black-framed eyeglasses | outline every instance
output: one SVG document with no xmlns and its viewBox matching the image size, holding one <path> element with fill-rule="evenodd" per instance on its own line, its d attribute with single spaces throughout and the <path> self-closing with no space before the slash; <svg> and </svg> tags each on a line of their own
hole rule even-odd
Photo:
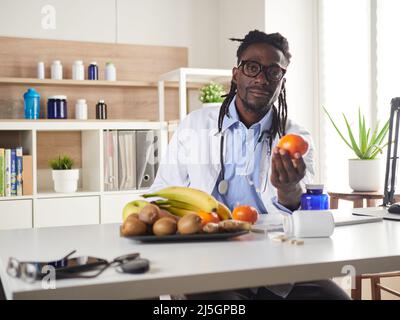
<svg viewBox="0 0 400 320">
<path fill-rule="evenodd" d="M 285 74 L 286 70 L 277 65 L 265 66 L 260 63 L 256 61 L 250 60 L 242 60 L 239 65 L 238 68 L 242 67 L 242 71 L 246 76 L 255 78 L 256 77 L 263 71 L 265 75 L 267 80 L 273 82 L 277 82 L 281 80 Z"/>
<path fill-rule="evenodd" d="M 60 260 L 45 262 L 23 262 L 11 257 L 8 262 L 7 269 L 7 274 L 15 278 L 19 278 L 27 282 L 32 283 L 37 280 L 41 279 L 47 275 L 46 270 L 45 273 L 43 267 L 53 267 L 55 272 L 56 279 L 73 278 L 95 278 L 105 271 L 109 267 L 114 266 L 118 272 L 127 273 L 140 273 L 148 271 L 149 267 L 149 261 L 146 259 L 141 259 L 139 253 L 133 253 L 117 257 L 110 262 L 104 259 L 86 256 L 84 256 L 73 258 L 68 258 L 77 251 L 75 249 Z"/>
</svg>

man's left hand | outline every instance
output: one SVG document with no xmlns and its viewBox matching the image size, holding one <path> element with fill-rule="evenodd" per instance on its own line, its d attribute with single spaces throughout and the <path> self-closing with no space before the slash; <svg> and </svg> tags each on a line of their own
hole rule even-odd
<svg viewBox="0 0 400 320">
<path fill-rule="evenodd" d="M 300 203 L 300 199 L 302 192 L 299 182 L 304 178 L 306 170 L 306 166 L 300 153 L 295 153 L 293 160 L 290 156 L 288 152 L 275 146 L 273 151 L 272 160 L 271 183 L 277 188 L 278 194 L 278 202 L 290 210 L 297 209 Z"/>
</svg>

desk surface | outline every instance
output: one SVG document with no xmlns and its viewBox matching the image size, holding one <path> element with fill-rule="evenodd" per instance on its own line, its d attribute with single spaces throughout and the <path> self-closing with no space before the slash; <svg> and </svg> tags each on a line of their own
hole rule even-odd
<svg viewBox="0 0 400 320">
<path fill-rule="evenodd" d="M 251 233 L 231 241 L 151 244 L 142 244 L 119 236 L 119 224 L 117 224 L 0 231 L 0 276 L 7 299 L 52 299 L 56 298 L 79 299 L 124 299 L 154 297 L 161 295 L 198 292 L 292 282 L 322 279 L 346 274 L 343 267 L 350 265 L 355 267 L 358 274 L 398 270 L 400 263 L 400 222 L 385 221 L 374 223 L 337 227 L 331 238 L 315 239 L 305 239 L 304 246 L 299 246 L 271 241 L 267 235 Z M 40 281 L 30 284 L 8 276 L 6 272 L 6 265 L 10 256 L 23 260 L 52 260 L 60 258 L 73 249 L 77 250 L 76 255 L 91 255 L 111 260 L 119 255 L 136 252 L 140 252 L 141 256 L 151 261 L 151 270 L 147 273 L 139 275 L 119 274 L 112 267 L 96 279 L 70 279 L 57 281 L 55 289 L 43 290 Z"/>
</svg>

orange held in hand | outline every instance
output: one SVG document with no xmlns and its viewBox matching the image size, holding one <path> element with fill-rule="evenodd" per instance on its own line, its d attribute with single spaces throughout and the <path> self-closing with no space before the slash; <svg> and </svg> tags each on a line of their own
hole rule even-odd
<svg viewBox="0 0 400 320">
<path fill-rule="evenodd" d="M 308 144 L 306 140 L 304 140 L 301 136 L 293 134 L 288 134 L 284 136 L 283 136 L 278 143 L 277 146 L 278 147 L 285 150 L 289 153 L 292 158 L 294 158 L 295 153 L 299 153 L 303 155 L 307 152 L 308 148 Z"/>
<path fill-rule="evenodd" d="M 243 221 L 249 222 L 249 223 L 253 224 L 257 221 L 258 217 L 258 212 L 254 207 L 246 205 L 241 205 L 243 206 L 239 206 L 234 209 L 232 215 L 233 219 Z"/>
</svg>

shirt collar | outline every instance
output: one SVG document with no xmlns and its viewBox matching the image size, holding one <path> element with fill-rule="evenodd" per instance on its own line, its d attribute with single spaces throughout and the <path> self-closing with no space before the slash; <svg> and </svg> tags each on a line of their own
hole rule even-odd
<svg viewBox="0 0 400 320">
<path fill-rule="evenodd" d="M 236 109 L 236 105 L 235 103 L 236 99 L 236 95 L 235 95 L 230 104 L 228 110 L 228 115 L 224 116 L 221 133 L 222 132 L 223 133 L 226 129 L 230 128 L 235 124 L 240 122 L 239 116 Z M 259 121 L 251 126 L 249 129 L 255 129 L 260 128 L 259 133 L 263 132 L 270 129 L 272 124 L 273 113 L 271 109 L 270 109 L 264 117 Z"/>
</svg>

